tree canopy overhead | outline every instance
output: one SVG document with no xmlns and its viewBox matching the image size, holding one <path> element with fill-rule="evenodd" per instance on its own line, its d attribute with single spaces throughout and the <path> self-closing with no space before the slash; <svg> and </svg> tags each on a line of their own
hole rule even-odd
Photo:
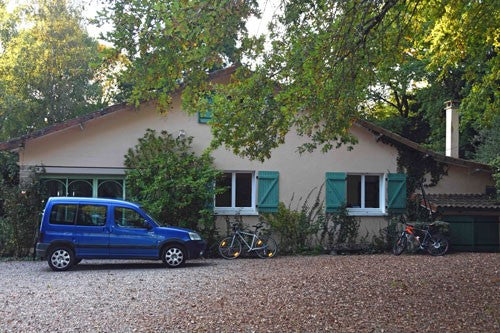
<svg viewBox="0 0 500 333">
<path fill-rule="evenodd" d="M 33 130 L 98 109 L 103 105 L 101 85 L 95 80 L 101 59 L 97 42 L 90 37 L 82 25 L 80 13 L 65 0 L 37 0 L 24 7 L 19 7 L 12 13 L 6 12 L 4 4 L 0 4 L 0 139 L 3 140 L 22 135 Z"/>
<path fill-rule="evenodd" d="M 393 129 L 417 141 L 438 148 L 440 144 L 429 141 L 441 136 L 443 101 L 451 99 L 461 99 L 462 129 L 470 132 L 469 140 L 480 128 L 490 126 L 498 110 L 499 32 L 500 3 L 496 1 L 462 0 L 351 0 L 325 1 L 282 0 L 266 36 L 249 37 L 244 24 L 245 20 L 260 9 L 256 1 L 231 0 L 219 1 L 109 1 L 103 19 L 112 22 L 115 28 L 108 36 L 118 52 L 125 53 L 131 60 L 120 81 L 129 87 L 128 101 L 134 103 L 153 98 L 157 99 L 161 109 L 167 110 L 170 93 L 184 84 L 183 105 L 190 112 L 206 107 L 206 95 L 211 94 L 213 117 L 211 122 L 215 146 L 224 145 L 238 154 L 260 160 L 268 158 L 273 148 L 284 142 L 287 133 L 293 129 L 305 137 L 300 151 L 319 149 L 325 151 L 343 144 L 356 142 L 348 130 L 356 117 L 401 119 L 402 123 Z M 207 84 L 208 72 L 231 64 L 240 65 L 229 85 Z M 420 138 L 416 133 L 425 133 Z"/>
</svg>

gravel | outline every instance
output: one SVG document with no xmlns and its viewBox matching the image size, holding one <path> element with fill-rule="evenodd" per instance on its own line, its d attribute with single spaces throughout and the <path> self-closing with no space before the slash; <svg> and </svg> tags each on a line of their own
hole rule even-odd
<svg viewBox="0 0 500 333">
<path fill-rule="evenodd" d="M 59 273 L 50 271 L 46 262 L 0 262 L 0 332 L 136 332 L 202 332 L 206 331 L 229 332 L 317 332 L 324 331 L 347 332 L 373 332 L 432 331 L 439 330 L 449 332 L 500 332 L 500 253 L 458 253 L 439 257 L 424 255 L 372 255 L 279 257 L 271 259 L 241 259 L 230 261 L 215 259 L 190 261 L 184 268 L 168 269 L 156 262 L 138 261 L 84 261 L 70 271 Z"/>
</svg>

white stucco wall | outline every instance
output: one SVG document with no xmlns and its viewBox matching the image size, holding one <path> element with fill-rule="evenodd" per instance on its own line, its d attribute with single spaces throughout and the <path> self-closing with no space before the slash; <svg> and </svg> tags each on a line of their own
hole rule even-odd
<svg viewBox="0 0 500 333">
<path fill-rule="evenodd" d="M 119 168 L 123 167 L 124 156 L 129 148 L 134 146 L 147 129 L 166 130 L 175 135 L 181 130 L 185 131 L 187 136 L 194 136 L 193 147 L 198 153 L 207 147 L 211 139 L 211 135 L 209 125 L 197 123 L 197 115 L 189 115 L 180 110 L 180 101 L 177 96 L 174 100 L 173 109 L 167 116 L 158 114 L 152 105 L 145 105 L 138 110 L 128 109 L 110 114 L 83 124 L 83 129 L 77 126 L 33 140 L 28 141 L 20 154 L 20 165 L 31 165 L 57 166 L 72 167 L 92 167 Z M 305 140 L 292 132 L 287 136 L 285 144 L 273 151 L 272 158 L 262 163 L 238 157 L 223 148 L 217 149 L 213 154 L 217 169 L 238 171 L 275 170 L 280 172 L 280 197 L 286 204 L 294 193 L 296 197 L 305 195 L 314 187 L 323 184 L 325 172 L 339 171 L 357 173 L 379 173 L 396 172 L 397 166 L 396 160 L 397 152 L 393 147 L 377 142 L 375 136 L 368 131 L 354 126 L 350 131 L 358 137 L 359 142 L 351 152 L 344 147 L 325 154 L 318 151 L 311 153 L 297 154 L 297 147 Z"/>
<path fill-rule="evenodd" d="M 144 104 L 138 110 L 129 107 L 77 126 L 28 141 L 20 152 L 20 165 L 25 166 L 46 166 L 48 172 L 74 174 L 75 172 L 101 174 L 123 174 L 123 161 L 128 149 L 134 146 L 147 129 L 166 130 L 176 136 L 181 129 L 189 136 L 194 136 L 193 149 L 199 153 L 209 145 L 211 138 L 209 125 L 197 123 L 197 115 L 189 115 L 181 111 L 179 96 L 174 96 L 172 110 L 166 115 L 160 115 L 151 104 Z M 281 201 L 288 204 L 294 195 L 296 204 L 300 197 L 305 197 L 313 188 L 323 185 L 326 172 L 371 173 L 383 174 L 397 172 L 397 151 L 394 147 L 376 141 L 376 137 L 368 129 L 355 125 L 350 130 L 358 139 L 359 143 L 350 151 L 343 147 L 324 154 L 319 151 L 299 155 L 296 148 L 306 140 L 292 132 L 287 135 L 285 144 L 274 150 L 270 159 L 262 163 L 238 157 L 223 148 L 217 149 L 213 154 L 217 168 L 230 171 L 279 171 L 280 175 L 279 189 Z M 466 168 L 451 166 L 438 186 L 426 190 L 430 193 L 483 193 L 486 185 L 492 185 L 491 177 L 484 173 L 474 173 Z M 379 229 L 387 225 L 386 219 L 379 216 L 361 217 L 360 235 L 377 233 Z M 257 220 L 256 217 L 248 217 L 250 223 Z M 220 226 L 225 224 L 220 220 Z"/>
</svg>

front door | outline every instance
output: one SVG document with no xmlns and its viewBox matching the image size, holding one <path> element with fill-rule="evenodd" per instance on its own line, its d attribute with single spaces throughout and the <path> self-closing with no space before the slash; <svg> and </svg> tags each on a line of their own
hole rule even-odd
<svg viewBox="0 0 500 333">
<path fill-rule="evenodd" d="M 158 240 L 147 220 L 141 213 L 131 208 L 116 206 L 113 210 L 113 215 L 114 223 L 112 226 L 110 236 L 110 252 L 112 257 L 117 258 L 158 258 Z"/>
</svg>

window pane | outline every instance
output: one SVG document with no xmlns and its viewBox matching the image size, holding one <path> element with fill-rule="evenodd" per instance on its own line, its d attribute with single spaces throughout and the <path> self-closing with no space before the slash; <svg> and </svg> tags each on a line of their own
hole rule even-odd
<svg viewBox="0 0 500 333">
<path fill-rule="evenodd" d="M 98 191 L 98 197 L 102 198 L 121 199 L 123 198 L 123 190 L 122 181 L 114 180 L 99 180 Z"/>
<path fill-rule="evenodd" d="M 365 207 L 368 208 L 379 208 L 380 206 L 379 193 L 379 176 L 365 176 Z"/>
<path fill-rule="evenodd" d="M 354 208 L 360 208 L 361 206 L 361 175 L 348 175 L 347 178 L 347 207 Z"/>
<path fill-rule="evenodd" d="M 77 205 L 66 205 L 61 204 L 57 205 L 53 205 L 50 217 L 50 224 L 67 225 L 73 225 L 74 223 L 76 213 L 77 209 Z"/>
<path fill-rule="evenodd" d="M 115 224 L 121 227 L 132 228 L 146 228 L 146 224 L 143 217 L 139 213 L 132 209 L 126 208 L 118 208 L 118 207 L 114 209 L 114 216 Z"/>
<path fill-rule="evenodd" d="M 72 180 L 69 184 L 68 192 L 68 196 L 77 197 L 92 197 L 92 180 Z"/>
<path fill-rule="evenodd" d="M 52 197 L 65 196 L 66 194 L 65 183 L 66 185 L 65 179 L 54 179 L 50 180 L 46 180 L 43 182 L 44 186 L 45 193 L 48 197 Z"/>
<path fill-rule="evenodd" d="M 236 173 L 236 207 L 252 207 L 252 174 L 248 173 Z"/>
<path fill-rule="evenodd" d="M 78 211 L 76 223 L 77 225 L 90 226 L 104 226 L 106 223 L 106 206 L 86 205 L 80 205 Z"/>
<path fill-rule="evenodd" d="M 217 180 L 216 186 L 219 188 L 225 188 L 224 192 L 216 195 L 216 201 L 215 206 L 218 207 L 232 207 L 231 202 L 231 196 L 232 190 L 231 192 L 232 182 L 232 174 L 230 173 L 224 173 L 222 177 L 221 178 Z"/>
</svg>

